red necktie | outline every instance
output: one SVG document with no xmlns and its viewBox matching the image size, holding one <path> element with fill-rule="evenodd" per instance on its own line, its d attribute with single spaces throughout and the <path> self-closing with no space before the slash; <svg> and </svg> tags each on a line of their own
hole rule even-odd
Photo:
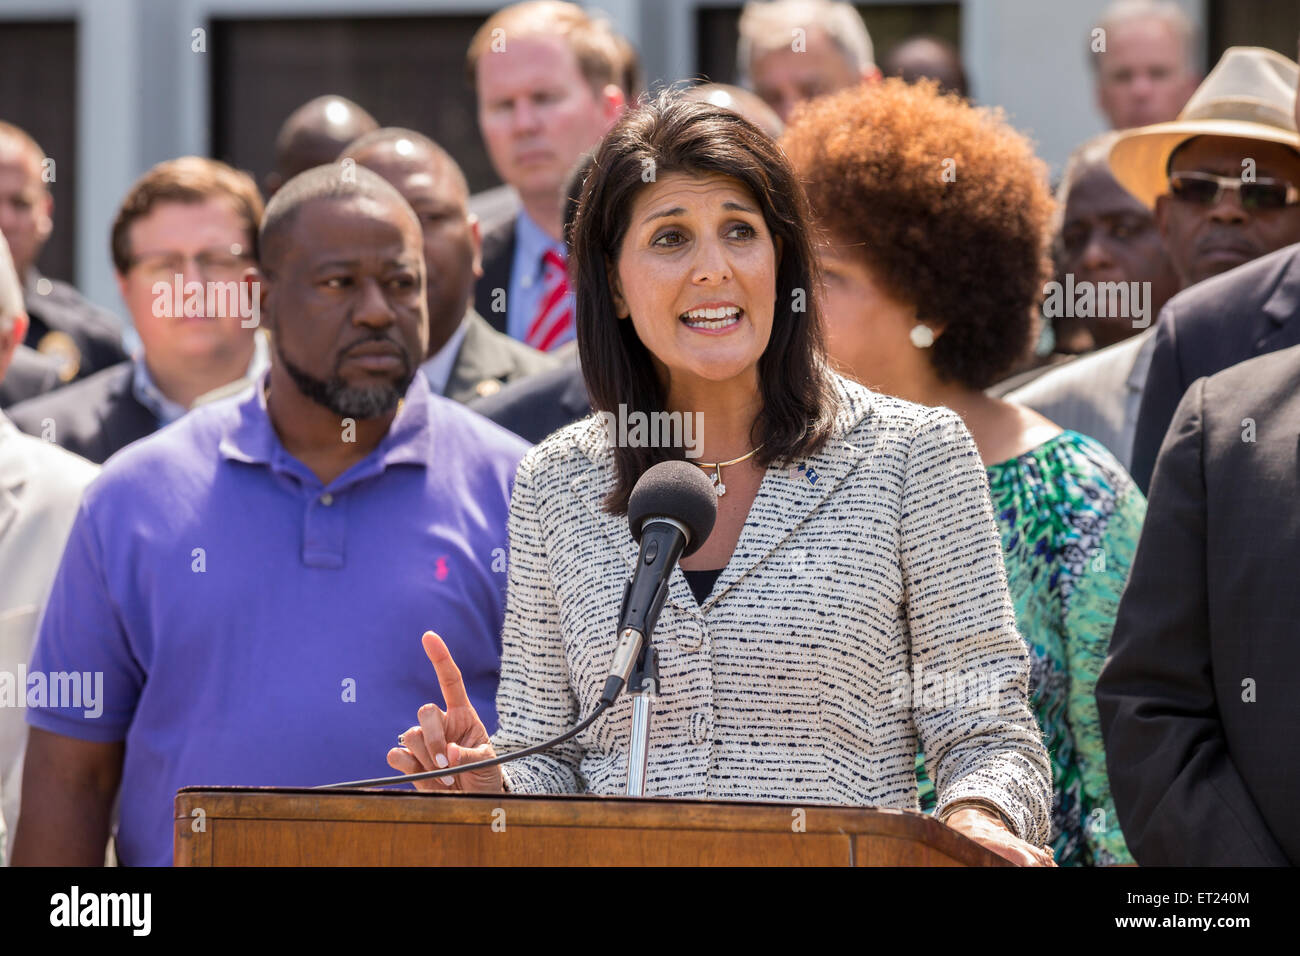
<svg viewBox="0 0 1300 956">
<path fill-rule="evenodd" d="M 574 322 L 573 310 L 568 296 L 569 288 L 565 261 L 556 250 L 548 250 L 543 257 L 543 289 L 537 313 L 527 331 L 524 342 L 541 351 L 547 351 L 559 342 L 573 328 Z"/>
</svg>

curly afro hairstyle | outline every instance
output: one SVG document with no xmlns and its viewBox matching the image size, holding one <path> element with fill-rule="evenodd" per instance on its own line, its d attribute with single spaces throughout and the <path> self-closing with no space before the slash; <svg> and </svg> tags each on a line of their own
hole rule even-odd
<svg viewBox="0 0 1300 956">
<path fill-rule="evenodd" d="M 954 94 L 940 94 L 934 80 L 910 85 L 898 79 L 860 86 L 803 104 L 781 141 L 804 186 L 821 230 L 837 243 L 856 245 L 876 278 L 896 299 L 917 305 L 918 317 L 942 323 L 944 329 L 928 353 L 939 377 L 980 390 L 999 380 L 1028 351 L 1035 326 L 1034 309 L 1051 274 L 1048 252 L 1053 205 L 1045 163 L 1037 158 L 1029 141 L 1007 124 L 1000 110 L 972 107 Z"/>
</svg>

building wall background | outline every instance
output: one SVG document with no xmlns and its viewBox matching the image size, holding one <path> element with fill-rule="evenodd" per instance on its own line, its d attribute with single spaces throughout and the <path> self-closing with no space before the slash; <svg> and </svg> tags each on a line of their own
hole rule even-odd
<svg viewBox="0 0 1300 956">
<path fill-rule="evenodd" d="M 58 164 L 56 233 L 41 264 L 53 275 L 74 280 L 89 297 L 122 315 L 107 249 L 109 230 L 118 202 L 133 180 L 157 161 L 185 154 L 216 155 L 261 176 L 269 164 L 272 131 L 292 106 L 328 91 L 353 96 L 386 125 L 412 125 L 447 143 L 477 188 L 495 183 L 478 135 L 463 76 L 463 47 L 473 28 L 502 3 L 477 0 L 0 0 L 0 70 L 0 118 L 40 128 L 47 150 Z M 914 26 L 958 40 L 976 102 L 1005 108 L 1010 121 L 1036 141 L 1041 155 L 1058 172 L 1074 145 L 1105 127 L 1094 104 L 1087 50 L 1088 33 L 1107 0 L 916 0 L 857 4 L 874 27 L 878 58 Z M 603 10 L 640 50 L 647 84 L 669 82 L 734 66 L 734 52 L 710 38 L 726 34 L 742 4 L 721 0 L 599 0 L 585 5 Z M 1300 5 L 1259 0 L 1178 0 L 1204 29 L 1202 46 L 1208 63 L 1231 43 L 1256 43 L 1295 57 Z M 380 55 L 372 38 L 386 36 L 394 45 L 392 55 Z M 45 30 L 45 47 L 30 39 Z"/>
</svg>

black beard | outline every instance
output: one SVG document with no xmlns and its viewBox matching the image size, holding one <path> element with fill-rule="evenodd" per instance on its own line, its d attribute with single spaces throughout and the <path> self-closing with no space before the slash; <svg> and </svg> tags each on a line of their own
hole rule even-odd
<svg viewBox="0 0 1300 956">
<path fill-rule="evenodd" d="M 275 343 L 276 355 L 302 394 L 342 418 L 367 419 L 379 417 L 392 411 L 404 396 L 418 370 L 412 370 L 409 359 L 404 356 L 404 366 L 397 382 L 368 388 L 357 388 L 350 386 L 337 373 L 328 381 L 314 377 L 287 358 L 277 339 Z"/>
</svg>

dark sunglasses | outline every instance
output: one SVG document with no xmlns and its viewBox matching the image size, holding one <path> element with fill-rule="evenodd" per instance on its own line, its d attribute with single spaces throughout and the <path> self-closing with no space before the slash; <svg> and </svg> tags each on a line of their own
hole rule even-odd
<svg viewBox="0 0 1300 956">
<path fill-rule="evenodd" d="M 1300 201 L 1300 189 L 1284 180 L 1268 178 L 1260 178 L 1253 182 L 1244 182 L 1239 178 L 1196 172 L 1182 172 L 1170 174 L 1169 185 L 1173 196 L 1186 202 L 1204 206 L 1212 206 L 1218 203 L 1227 189 L 1237 189 L 1240 205 L 1247 210 L 1277 210 Z"/>
</svg>

